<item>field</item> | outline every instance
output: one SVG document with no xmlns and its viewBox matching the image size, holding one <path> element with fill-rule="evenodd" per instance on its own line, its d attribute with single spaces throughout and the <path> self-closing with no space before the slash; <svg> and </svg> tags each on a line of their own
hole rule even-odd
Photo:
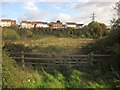
<svg viewBox="0 0 120 90">
<path fill-rule="evenodd" d="M 12 41 L 12 43 L 17 44 L 22 44 L 27 47 L 31 47 L 33 50 L 33 52 L 47 52 L 45 53 L 49 52 L 53 52 L 52 51 L 56 53 L 67 54 L 75 54 L 81 51 L 78 51 L 83 47 L 90 43 L 94 41 L 93 39 L 83 38 L 85 39 L 81 38 L 71 38 L 73 37 L 67 38 L 60 38 L 53 36 L 43 36 L 45 37 L 40 37 L 36 39 L 31 38 L 33 39 L 28 38 L 30 39 L 23 39 L 25 40 L 21 39 L 23 40 Z M 9 42 L 7 41 L 3 41 L 3 43 L 5 42 Z"/>
</svg>

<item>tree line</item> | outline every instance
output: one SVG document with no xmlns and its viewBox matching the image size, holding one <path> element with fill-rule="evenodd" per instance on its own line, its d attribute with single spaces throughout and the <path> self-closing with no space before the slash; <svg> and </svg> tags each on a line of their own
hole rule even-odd
<svg viewBox="0 0 120 90">
<path fill-rule="evenodd" d="M 24 28 L 20 28 L 13 26 L 15 27 L 9 27 L 10 29 L 15 30 L 15 33 L 16 31 L 18 35 L 24 37 L 31 37 L 35 35 L 35 36 L 38 35 L 51 35 L 59 37 L 73 37 L 88 38 L 97 38 L 106 37 L 109 31 L 109 30 L 105 24 L 104 23 L 100 23 L 95 21 L 90 22 L 87 26 L 86 24 L 84 27 L 78 29 L 72 28 L 55 29 L 47 28 L 36 28 L 36 27 L 29 29 Z M 5 33 L 9 32 L 10 34 L 10 31 L 7 31 L 7 29 Z M 3 30 L 3 34 L 4 32 L 6 30 Z M 3 38 L 4 40 L 4 37 Z"/>
</svg>

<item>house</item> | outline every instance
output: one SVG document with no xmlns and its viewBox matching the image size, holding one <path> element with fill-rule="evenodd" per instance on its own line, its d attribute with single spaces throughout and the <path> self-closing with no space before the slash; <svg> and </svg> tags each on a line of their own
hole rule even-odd
<svg viewBox="0 0 120 90">
<path fill-rule="evenodd" d="M 43 24 L 43 28 L 49 28 L 49 24 L 46 22 L 42 22 Z"/>
<path fill-rule="evenodd" d="M 16 20 L 11 20 L 11 26 L 16 26 Z"/>
<path fill-rule="evenodd" d="M 59 20 L 56 22 L 51 22 L 49 27 L 53 29 L 65 28 L 64 27 L 64 26 Z"/>
<path fill-rule="evenodd" d="M 27 27 L 29 30 L 32 26 L 32 22 L 27 22 Z"/>
<path fill-rule="evenodd" d="M 66 22 L 65 27 L 66 28 L 77 28 L 77 24 L 74 22 Z"/>
<path fill-rule="evenodd" d="M 33 21 L 32 24 L 32 29 L 33 27 L 40 28 L 49 28 L 49 24 L 46 22 Z"/>
<path fill-rule="evenodd" d="M 6 27 L 15 26 L 16 24 L 16 20 L 6 19 L 2 19 L 0 20 L 1 24 L 2 27 Z"/>
<path fill-rule="evenodd" d="M 77 24 L 77 29 L 82 28 L 84 24 Z"/>
<path fill-rule="evenodd" d="M 32 24 L 32 28 L 35 28 L 33 27 L 39 28 L 43 26 L 43 23 L 39 21 L 33 21 Z"/>
<path fill-rule="evenodd" d="M 27 28 L 27 21 L 23 21 L 20 23 L 21 27 L 22 28 Z"/>
<path fill-rule="evenodd" d="M 32 26 L 32 22 L 28 21 L 23 21 L 20 23 L 21 27 L 22 28 L 26 28 L 30 29 Z"/>
</svg>

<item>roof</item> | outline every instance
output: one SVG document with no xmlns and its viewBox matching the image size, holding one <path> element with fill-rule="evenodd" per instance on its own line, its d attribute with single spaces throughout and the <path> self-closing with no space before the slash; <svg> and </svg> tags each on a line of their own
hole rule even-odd
<svg viewBox="0 0 120 90">
<path fill-rule="evenodd" d="M 1 21 L 11 21 L 11 19 L 1 19 Z"/>
<path fill-rule="evenodd" d="M 71 24 L 74 25 L 72 24 L 76 25 L 76 23 L 74 22 L 66 22 L 66 24 Z"/>
<path fill-rule="evenodd" d="M 63 24 L 60 22 L 50 22 L 50 24 Z"/>
<path fill-rule="evenodd" d="M 28 24 L 32 24 L 32 22 L 27 22 Z"/>
<path fill-rule="evenodd" d="M 27 23 L 27 21 L 21 21 L 21 23 Z"/>
<path fill-rule="evenodd" d="M 31 24 L 33 23 L 29 21 L 23 21 L 20 23 L 24 23 Z"/>
<path fill-rule="evenodd" d="M 43 22 L 37 21 L 33 21 L 32 24 L 41 24 Z"/>
<path fill-rule="evenodd" d="M 16 22 L 16 20 L 11 20 L 12 22 Z"/>
<path fill-rule="evenodd" d="M 41 22 L 44 24 L 49 24 L 46 22 Z"/>
<path fill-rule="evenodd" d="M 84 24 L 77 24 L 77 26 L 82 26 Z"/>
</svg>

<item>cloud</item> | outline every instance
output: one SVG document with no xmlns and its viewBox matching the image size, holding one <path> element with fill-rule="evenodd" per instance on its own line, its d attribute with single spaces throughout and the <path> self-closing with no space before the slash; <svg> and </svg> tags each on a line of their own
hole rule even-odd
<svg viewBox="0 0 120 90">
<path fill-rule="evenodd" d="M 35 2 L 118 2 L 120 0 L 32 0 Z M 29 2 L 29 0 L 1 0 L 1 2 Z"/>
<path fill-rule="evenodd" d="M 59 20 L 63 22 L 64 23 L 67 21 L 71 21 L 72 19 L 72 18 L 69 14 L 63 13 L 62 12 L 60 13 L 55 17 L 53 19 L 54 21 Z"/>
<path fill-rule="evenodd" d="M 21 17 L 20 15 L 19 20 L 43 20 L 45 19 L 50 21 L 54 21 L 59 20 L 63 22 L 72 21 L 70 22 L 84 23 L 86 24 L 90 22 L 91 21 L 91 17 L 90 19 L 92 13 L 94 12 L 96 17 L 95 18 L 96 21 L 106 23 L 107 25 L 111 22 L 110 21 L 113 17 L 113 8 L 115 4 L 115 3 L 112 2 L 113 0 L 109 2 L 100 2 L 101 0 L 95 2 L 94 0 L 87 0 L 84 2 L 63 2 L 65 3 L 61 2 L 51 2 L 47 3 L 47 2 L 45 3 L 46 5 L 45 9 L 38 8 L 38 2 L 32 2 L 24 3 L 24 6 L 25 12 Z M 41 3 L 39 3 L 39 6 L 40 8 L 40 4 L 43 4 Z M 54 11 L 53 9 L 54 7 Z"/>
<path fill-rule="evenodd" d="M 43 17 L 47 14 L 45 14 L 46 12 L 43 13 L 40 9 L 40 8 L 37 7 L 37 3 L 35 2 L 31 2 L 27 3 L 24 3 L 24 7 L 23 7 L 25 11 L 25 13 L 17 19 L 20 21 L 25 20 L 41 20 L 43 18 L 45 18 Z"/>
<path fill-rule="evenodd" d="M 28 10 L 25 14 L 19 17 L 19 20 L 38 20 L 43 18 L 44 16 L 40 11 L 34 10 Z"/>
<path fill-rule="evenodd" d="M 94 12 L 96 17 L 95 18 L 98 22 L 102 22 L 107 24 L 107 25 L 111 22 L 109 21 L 113 18 L 113 14 L 112 10 L 113 12 L 113 8 L 115 4 L 116 3 L 106 2 L 85 2 L 87 3 L 84 2 L 82 3 L 75 3 L 77 4 L 73 6 L 75 7 L 71 7 L 71 10 L 73 10 L 77 12 L 79 12 L 75 15 L 74 20 L 74 21 L 79 22 L 89 23 L 91 20 L 90 16 L 91 17 L 93 15 L 90 15 Z"/>
<path fill-rule="evenodd" d="M 29 2 L 27 3 L 23 3 L 25 4 L 24 8 L 28 10 L 35 10 L 35 11 L 39 9 L 37 7 L 35 3 L 36 2 Z"/>
</svg>

